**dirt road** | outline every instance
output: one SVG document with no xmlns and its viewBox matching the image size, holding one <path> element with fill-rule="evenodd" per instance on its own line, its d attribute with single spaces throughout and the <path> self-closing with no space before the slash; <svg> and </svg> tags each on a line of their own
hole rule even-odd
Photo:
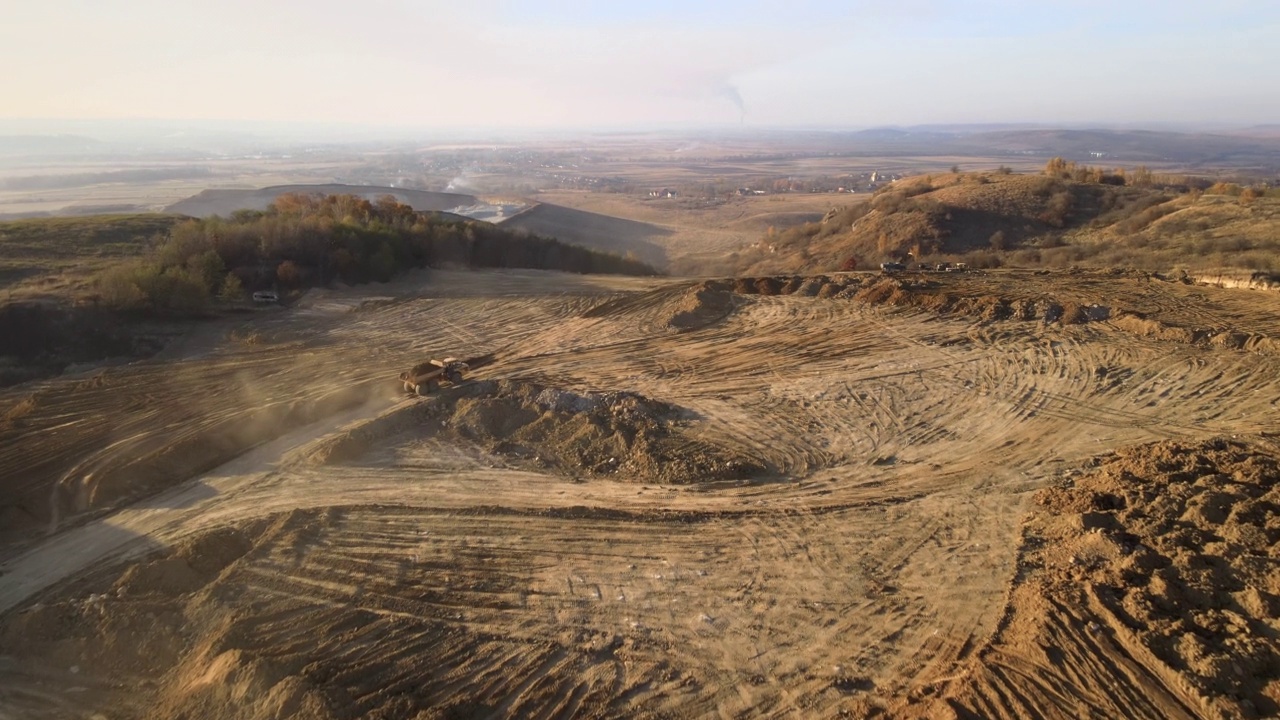
<svg viewBox="0 0 1280 720">
<path fill-rule="evenodd" d="M 1002 694 L 974 692 L 985 650 L 1000 633 L 1028 551 L 1024 529 L 1035 492 L 1062 483 L 1094 456 L 1139 442 L 1259 434 L 1276 426 L 1280 357 L 1260 341 L 1277 331 L 1273 295 L 1118 276 L 970 275 L 882 294 L 871 275 L 822 278 L 789 294 L 734 291 L 733 284 L 571 278 L 535 273 L 432 274 L 424 284 L 331 294 L 260 325 L 257 339 L 198 358 L 116 368 L 70 390 L 53 383 L 11 399 L 0 469 L 37 499 L 88 466 L 170 489 L 132 504 L 124 478 L 69 511 L 49 538 L 33 528 L 15 540 L 0 571 L 0 715 L 51 717 L 102 712 L 109 717 L 825 716 L 993 713 Z M 623 390 L 676 410 L 636 429 L 607 412 L 569 434 L 554 429 L 570 420 L 526 397 L 518 407 L 481 383 L 437 399 L 401 399 L 379 389 L 302 411 L 297 404 L 386 378 L 427 354 L 499 354 L 480 374 L 586 402 Z M 1004 710 L 1057 716 L 1201 714 L 1138 664 L 1127 680 L 1065 670 L 1034 680 L 1046 690 Z M 638 450 L 674 444 L 754 468 L 749 478 L 659 485 L 623 462 Z M 1097 305 L 1172 328 L 1216 331 L 1181 342 L 1106 320 L 1071 325 L 972 312 L 981 297 L 1017 303 Z M 282 404 L 263 443 L 232 436 L 224 445 L 231 461 L 212 470 L 129 449 L 168 446 Z M 1143 706 L 1121 706 L 1126 696 L 1099 682 L 1142 687 Z M 1247 338 L 1249 351 L 1212 344 L 1225 331 Z M 358 449 L 338 458 L 328 455 L 337 438 Z M 940 310 L 911 293 L 950 298 Z M 21 471 L 47 457 L 44 476 Z M 623 460 L 595 462 L 606 446 Z M 123 441 L 99 429 L 107 417 Z"/>
</svg>

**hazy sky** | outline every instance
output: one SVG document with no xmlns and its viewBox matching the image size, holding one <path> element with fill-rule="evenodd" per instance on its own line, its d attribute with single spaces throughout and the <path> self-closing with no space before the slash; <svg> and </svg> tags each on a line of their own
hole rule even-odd
<svg viewBox="0 0 1280 720">
<path fill-rule="evenodd" d="M 605 2 L 466 0 L 8 0 L 0 28 L 0 118 L 154 118 L 346 122 L 405 127 L 645 127 L 657 124 L 849 126 L 974 122 L 1200 122 L 1242 124 L 1280 122 L 1280 2 L 1273 0 L 1074 0 L 926 0 L 719 2 L 676 0 Z"/>
</svg>

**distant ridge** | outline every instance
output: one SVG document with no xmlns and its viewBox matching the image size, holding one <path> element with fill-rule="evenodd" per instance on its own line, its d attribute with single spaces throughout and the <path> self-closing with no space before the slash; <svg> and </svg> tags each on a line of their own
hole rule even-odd
<svg viewBox="0 0 1280 720">
<path fill-rule="evenodd" d="M 0 156 L 11 157 L 51 155 L 68 155 L 100 152 L 109 147 L 106 143 L 87 137 L 75 135 L 43 135 L 22 134 L 18 135 L 0 135 Z"/>
<path fill-rule="evenodd" d="M 1197 167 L 1280 163 L 1280 125 L 1268 124 L 1237 130 L 1183 132 L 1164 130 L 1003 126 L 993 124 L 972 126 L 952 125 L 885 126 L 830 135 L 833 146 L 853 155 L 930 156 L 953 155 L 963 157 L 1029 156 L 1047 159 L 1055 156 L 1112 166 L 1141 163 L 1177 163 Z"/>
<path fill-rule="evenodd" d="M 1280 124 L 1263 124 L 1242 129 L 1234 134 L 1251 137 L 1266 138 L 1280 138 Z"/>
</svg>

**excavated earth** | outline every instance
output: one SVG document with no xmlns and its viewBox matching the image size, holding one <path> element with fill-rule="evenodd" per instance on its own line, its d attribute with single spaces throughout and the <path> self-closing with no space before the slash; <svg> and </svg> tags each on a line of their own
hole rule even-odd
<svg viewBox="0 0 1280 720">
<path fill-rule="evenodd" d="M 1280 713 L 1280 571 L 1280 468 L 1273 445 L 1255 446 L 1226 437 L 1194 443 L 1167 441 L 1123 449 L 1094 460 L 1093 466 L 1066 484 L 1038 491 L 1026 528 L 1020 561 L 1025 577 L 1012 594 L 1005 625 L 973 664 L 973 677 L 953 686 L 954 701 L 987 717 L 1026 717 L 1049 705 L 1064 713 L 1089 710 L 1085 704 L 1045 692 L 1065 664 L 1078 671 L 1077 687 L 1096 695 L 1109 694 L 1116 713 L 1196 717 L 1273 717 Z"/>
<path fill-rule="evenodd" d="M 550 470 L 569 477 L 613 477 L 625 482 L 651 482 L 675 484 L 703 483 L 760 476 L 766 468 L 751 457 L 686 436 L 685 428 L 691 424 L 687 411 L 631 392 L 579 393 L 518 380 L 479 380 L 448 389 L 420 404 L 412 404 L 304 448 L 301 460 L 323 464 L 354 461 L 376 450 L 430 442 L 432 448 L 446 453 L 448 447 L 473 447 L 503 460 L 505 466 Z"/>
<path fill-rule="evenodd" d="M 1274 292 L 1197 286 L 1134 273 L 1007 272 L 891 276 L 868 274 L 691 281 L 581 277 L 532 272 L 432 273 L 392 285 L 330 292 L 223 336 L 196 338 L 156 359 L 0 391 L 0 528 L 0 717 L 57 718 L 902 717 L 1269 717 L 1280 713 L 1280 491 L 1278 310 Z M 400 394 L 395 375 L 428 356 L 494 356 L 471 380 L 424 399 Z"/>
</svg>

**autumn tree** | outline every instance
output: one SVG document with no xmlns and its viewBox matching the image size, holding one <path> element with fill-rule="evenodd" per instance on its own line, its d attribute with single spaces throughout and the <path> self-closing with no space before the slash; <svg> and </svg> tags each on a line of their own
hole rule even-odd
<svg viewBox="0 0 1280 720">
<path fill-rule="evenodd" d="M 278 265 L 276 271 L 276 278 L 282 286 L 289 287 L 295 287 L 299 285 L 301 281 L 302 275 L 301 271 L 297 264 L 290 260 L 285 260 Z"/>
<path fill-rule="evenodd" d="M 245 295 L 244 287 L 240 279 L 234 274 L 228 273 L 225 278 L 217 297 L 222 301 L 228 303 L 235 303 L 243 300 Z"/>
<path fill-rule="evenodd" d="M 208 291 L 212 292 L 223 284 L 223 278 L 226 274 L 226 267 L 218 253 L 212 249 L 199 254 L 191 256 L 187 261 L 185 265 L 188 271 L 201 282 Z"/>
<path fill-rule="evenodd" d="M 1054 227 L 1060 228 L 1064 226 L 1073 206 L 1073 197 L 1070 191 L 1064 190 L 1052 194 L 1041 217 L 1046 223 Z"/>
</svg>

